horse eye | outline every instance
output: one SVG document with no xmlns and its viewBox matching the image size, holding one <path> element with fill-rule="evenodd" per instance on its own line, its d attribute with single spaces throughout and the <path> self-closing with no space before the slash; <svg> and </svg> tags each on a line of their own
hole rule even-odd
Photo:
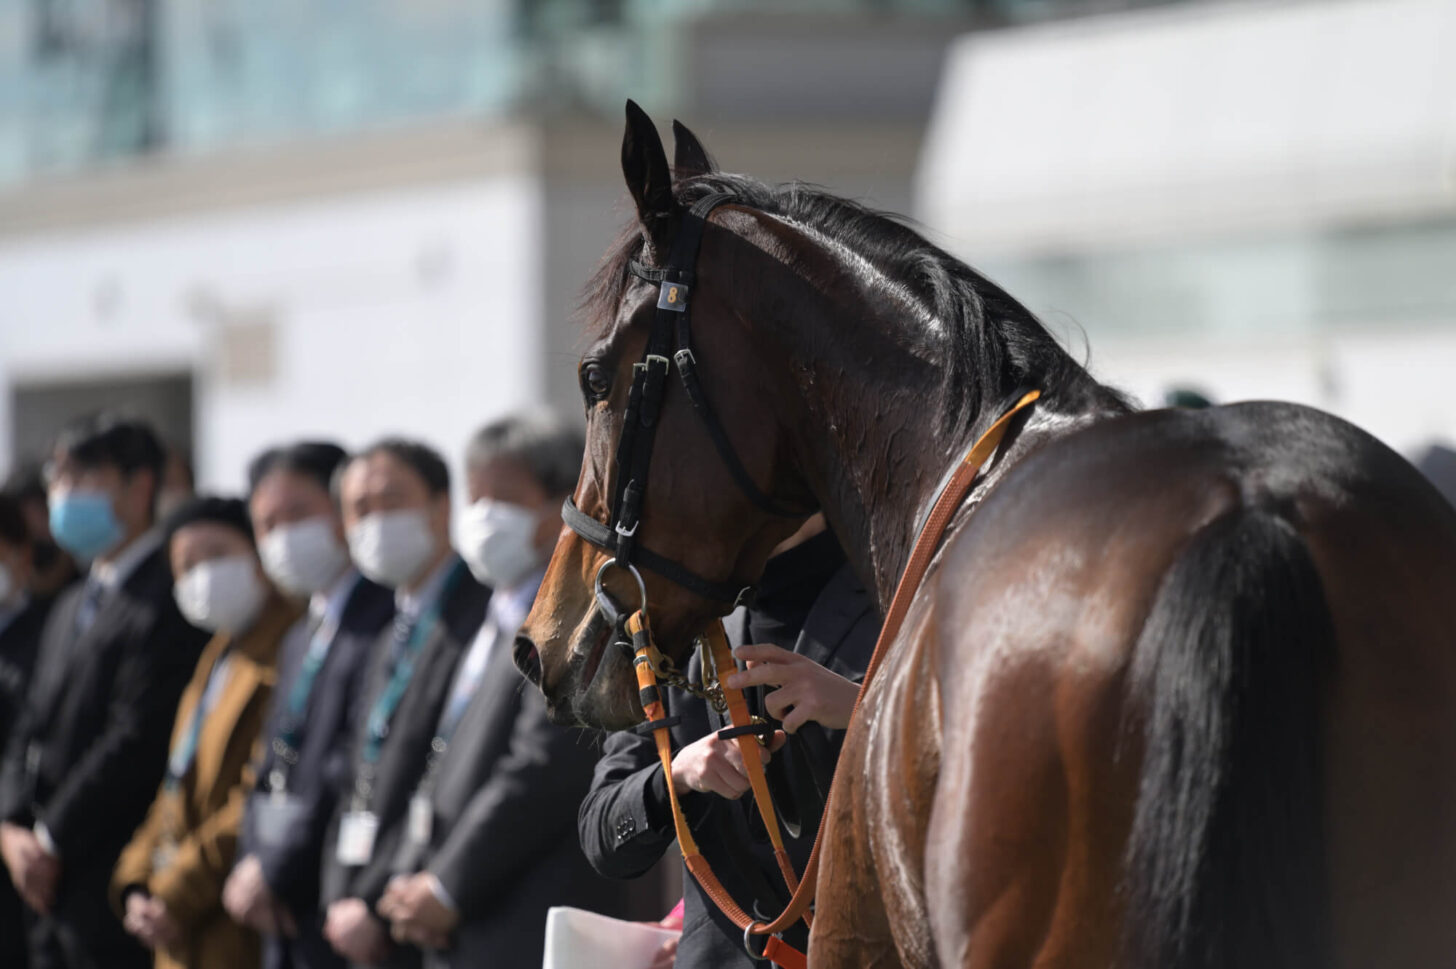
<svg viewBox="0 0 1456 969">
<path fill-rule="evenodd" d="M 606 397 L 610 390 L 611 382 L 608 372 L 601 365 L 594 363 L 588 363 L 582 370 L 581 382 L 584 395 L 589 403 L 594 403 Z"/>
</svg>

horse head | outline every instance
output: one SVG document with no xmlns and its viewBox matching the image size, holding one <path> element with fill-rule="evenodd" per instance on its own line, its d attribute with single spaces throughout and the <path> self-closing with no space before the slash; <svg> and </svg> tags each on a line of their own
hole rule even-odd
<svg viewBox="0 0 1456 969">
<path fill-rule="evenodd" d="M 582 471 L 542 588 L 515 644 L 515 661 L 523 673 L 541 688 L 555 721 L 621 729 L 644 719 L 629 653 L 619 647 L 622 615 L 643 608 L 662 652 L 683 667 L 696 634 L 735 606 L 758 578 L 772 549 L 814 510 L 814 501 L 794 471 L 791 442 L 780 420 L 786 376 L 764 363 L 765 347 L 729 299 L 752 259 L 764 257 L 719 222 L 751 220 L 749 212 L 720 209 L 711 225 L 678 199 L 675 189 L 714 168 L 696 136 L 675 122 L 676 162 L 670 170 L 662 142 L 648 115 L 629 101 L 621 164 L 637 217 L 607 256 L 587 295 L 592 339 L 577 368 L 588 427 Z M 682 233 L 693 232 L 694 254 L 671 266 Z"/>
</svg>

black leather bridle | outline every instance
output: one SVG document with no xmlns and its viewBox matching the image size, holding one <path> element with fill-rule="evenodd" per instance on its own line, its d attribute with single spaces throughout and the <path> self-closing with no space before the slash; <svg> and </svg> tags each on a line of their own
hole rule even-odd
<svg viewBox="0 0 1456 969">
<path fill-rule="evenodd" d="M 737 606 L 752 602 L 753 586 L 704 578 L 680 563 L 645 548 L 637 537 L 659 419 L 671 369 L 675 366 L 686 394 L 739 488 L 760 509 L 777 517 L 802 518 L 813 512 L 785 507 L 763 492 L 750 477 L 707 399 L 696 371 L 696 361 L 691 347 L 690 298 L 695 279 L 694 269 L 707 219 L 715 208 L 733 200 L 731 195 L 713 193 L 695 202 L 684 216 L 665 267 L 652 268 L 632 259 L 630 269 L 635 276 L 659 286 L 659 296 L 643 358 L 633 366 L 633 377 L 615 458 L 616 482 L 610 506 L 610 521 L 607 525 L 579 510 L 569 497 L 562 510 L 564 522 L 586 541 L 614 556 L 599 568 L 596 585 L 599 600 L 605 600 L 600 580 L 613 564 L 635 573 L 637 563 L 705 599 Z"/>
</svg>

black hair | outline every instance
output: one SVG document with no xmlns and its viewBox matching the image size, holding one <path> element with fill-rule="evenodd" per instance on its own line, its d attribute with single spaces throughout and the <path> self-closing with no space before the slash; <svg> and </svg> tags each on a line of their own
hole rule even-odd
<svg viewBox="0 0 1456 969">
<path fill-rule="evenodd" d="M 48 504 L 48 494 L 42 467 L 37 461 L 27 461 L 13 469 L 5 481 L 3 493 L 21 504 L 36 501 Z"/>
<path fill-rule="evenodd" d="M 53 451 L 86 468 L 113 466 L 128 476 L 140 470 L 152 471 L 155 491 L 159 486 L 167 454 L 150 425 L 144 421 L 110 412 L 100 412 L 76 419 L 66 425 L 57 437 Z"/>
<path fill-rule="evenodd" d="M 291 444 L 269 448 L 254 458 L 247 470 L 248 490 L 250 498 L 267 474 L 280 470 L 304 476 L 315 481 L 324 492 L 329 492 L 335 473 L 345 463 L 348 456 L 343 448 L 331 442 L 321 441 L 302 441 Z"/>
<path fill-rule="evenodd" d="M 360 452 L 355 459 L 364 459 L 380 454 L 385 454 L 396 459 L 416 472 L 424 482 L 432 496 L 450 495 L 450 477 L 448 467 L 439 453 L 432 448 L 420 442 L 397 437 L 389 437 L 377 441 Z"/>
<path fill-rule="evenodd" d="M 20 502 L 14 495 L 0 492 L 0 540 L 17 547 L 26 548 L 31 546 L 32 540 L 22 511 Z"/>
<path fill-rule="evenodd" d="M 217 523 L 234 528 L 246 537 L 250 543 L 254 542 L 252 524 L 246 503 L 237 498 L 213 496 L 197 496 L 190 499 L 169 516 L 163 526 L 169 543 L 178 531 L 186 526 L 203 522 Z"/>
<path fill-rule="evenodd" d="M 550 497 L 572 494 L 578 479 L 585 446 L 583 432 L 567 425 L 551 414 L 513 415 L 490 423 L 478 430 L 467 445 L 466 460 L 468 466 L 477 466 L 495 458 L 504 457 L 519 462 Z"/>
</svg>

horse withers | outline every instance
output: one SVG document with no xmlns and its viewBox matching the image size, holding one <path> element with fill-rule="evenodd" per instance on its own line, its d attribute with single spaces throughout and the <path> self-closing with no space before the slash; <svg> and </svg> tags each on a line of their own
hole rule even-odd
<svg viewBox="0 0 1456 969">
<path fill-rule="evenodd" d="M 622 730 L 644 717 L 629 657 L 618 648 L 609 602 L 635 608 L 641 594 L 629 569 L 605 566 L 614 555 L 635 554 L 659 646 L 682 666 L 695 634 L 734 606 L 732 589 L 751 586 L 773 548 L 809 509 L 822 508 L 853 564 L 887 608 L 929 508 L 967 447 L 1029 387 L 1043 394 L 1012 426 L 952 523 L 899 634 L 887 647 L 848 733 L 823 827 L 823 855 L 809 957 L 812 966 L 1134 967 L 1419 967 L 1456 965 L 1456 514 L 1408 463 L 1361 430 L 1312 409 L 1277 402 L 1140 413 L 1091 378 L 1016 300 L 897 221 L 799 183 L 776 187 L 715 170 L 696 138 L 679 125 L 672 169 L 651 121 L 630 104 L 621 164 L 638 214 L 589 287 L 590 343 L 579 367 L 589 438 L 574 503 L 582 521 L 565 530 L 516 649 L 517 665 L 541 686 L 556 720 Z M 691 302 L 673 346 L 690 346 L 687 364 L 662 348 L 664 312 L 679 295 Z M 693 234 L 691 273 L 665 272 L 687 233 Z M 656 407 L 644 410 L 640 385 L 660 365 Z"/>
</svg>

